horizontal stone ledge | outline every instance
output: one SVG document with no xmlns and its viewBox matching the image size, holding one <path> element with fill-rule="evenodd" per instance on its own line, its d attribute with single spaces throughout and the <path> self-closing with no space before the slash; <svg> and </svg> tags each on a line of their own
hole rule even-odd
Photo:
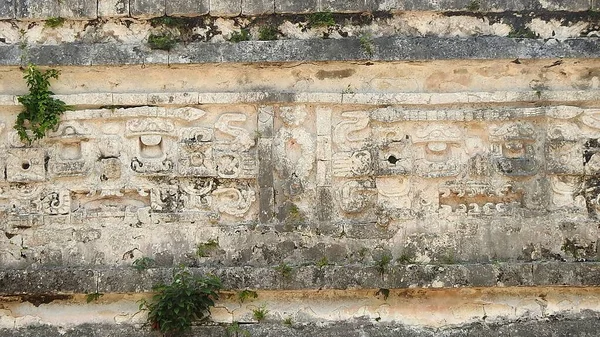
<svg viewBox="0 0 600 337">
<path fill-rule="evenodd" d="M 275 267 L 202 267 L 189 269 L 197 275 L 214 274 L 222 280 L 225 289 L 286 290 L 319 289 L 369 289 L 386 288 L 391 289 L 414 288 L 502 287 L 535 286 L 600 286 L 600 263 L 585 262 L 579 263 L 560 262 L 552 263 L 516 263 L 433 265 L 392 265 L 381 268 L 374 266 L 292 266 L 288 274 L 283 274 Z M 13 269 L 0 271 L 0 295 L 91 293 L 132 293 L 151 292 L 154 285 L 172 280 L 172 268 L 155 268 L 139 271 L 132 268 L 97 269 L 57 268 L 55 269 Z"/>
<path fill-rule="evenodd" d="M 491 12 L 514 11 L 586 11 L 598 5 L 590 0 L 549 0 L 545 1 L 535 0 L 448 0 L 444 1 L 432 0 L 313 0 L 306 1 L 288 0 L 204 0 L 196 1 L 174 0 L 78 0 L 5 0 L 0 3 L 0 19 L 41 20 L 54 17 L 61 17 L 78 20 L 118 17 L 151 18 L 165 15 L 180 16 L 196 16 L 206 14 L 213 16 L 250 16 L 274 13 L 281 14 L 285 13 L 298 14 L 329 11 L 335 13 L 360 13 L 376 11 L 452 11 Z"/>
<path fill-rule="evenodd" d="M 343 61 L 363 61 L 368 62 L 381 61 L 479 59 L 534 59 L 557 58 L 594 58 L 600 56 L 600 40 L 593 38 L 579 38 L 563 40 L 517 39 L 505 37 L 479 37 L 457 38 L 421 37 L 393 37 L 367 38 L 319 39 L 263 41 L 246 41 L 238 43 L 212 43 L 200 42 L 178 45 L 170 51 L 151 50 L 147 45 L 133 45 L 109 43 L 66 43 L 55 45 L 31 45 L 25 53 L 19 45 L 0 45 L 0 65 L 21 65 L 28 62 L 39 65 L 64 66 L 120 65 L 228 63 L 245 63 Z"/>
<path fill-rule="evenodd" d="M 488 337 L 511 336 L 533 337 L 558 336 L 596 336 L 600 326 L 600 314 L 590 311 L 585 311 L 549 317 L 532 317 L 514 321 L 508 320 L 497 322 L 477 322 L 456 326 L 449 326 L 438 328 L 431 328 L 406 325 L 400 322 L 392 323 L 385 323 L 363 318 L 334 323 L 328 322 L 301 323 L 293 322 L 289 326 L 281 321 L 264 322 L 248 324 L 240 324 L 236 330 L 232 329 L 229 324 L 207 324 L 193 326 L 190 331 L 180 335 L 184 337 L 198 336 L 207 337 L 246 336 L 279 337 L 283 336 L 290 337 L 336 336 L 353 337 L 365 336 L 446 337 L 459 337 L 469 336 Z M 158 335 L 149 328 L 126 324 L 86 324 L 68 327 L 39 324 L 13 329 L 0 329 L 0 335 L 4 337 L 78 337 L 82 336 L 91 337 L 117 336 L 122 337 L 153 337 Z"/>
<path fill-rule="evenodd" d="M 299 93 L 289 92 L 212 92 L 130 93 L 91 93 L 54 95 L 72 107 L 105 107 L 97 109 L 66 111 L 64 119 L 71 120 L 149 116 L 160 116 L 165 114 L 166 107 L 211 104 L 260 104 L 303 103 L 413 106 L 426 105 L 430 107 L 424 110 L 387 108 L 373 112 L 372 118 L 383 121 L 418 120 L 454 120 L 458 121 L 481 120 L 502 120 L 508 118 L 546 116 L 558 116 L 562 113 L 573 115 L 584 113 L 587 109 L 568 105 L 586 102 L 596 102 L 600 100 L 600 90 L 572 90 L 574 91 L 516 92 L 467 92 L 445 93 L 342 93 L 308 92 Z M 543 107 L 503 107 L 469 108 L 468 105 L 487 104 L 528 103 L 530 102 L 545 103 Z M 21 106 L 17 99 L 18 95 L 0 95 L 0 106 L 7 107 Z M 432 111 L 431 105 L 467 105 L 461 109 Z M 126 107 L 161 106 L 141 115 L 135 110 Z"/>
</svg>

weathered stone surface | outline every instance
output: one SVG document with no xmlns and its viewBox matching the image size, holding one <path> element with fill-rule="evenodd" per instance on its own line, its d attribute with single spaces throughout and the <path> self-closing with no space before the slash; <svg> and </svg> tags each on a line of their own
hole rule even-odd
<svg viewBox="0 0 600 337">
<path fill-rule="evenodd" d="M 196 1 L 180 0 L 170 0 L 166 2 L 166 14 L 170 16 L 198 16 L 208 14 L 209 10 L 210 0 L 200 0 Z"/>
<path fill-rule="evenodd" d="M 210 63 L 223 61 L 222 48 L 219 44 L 196 43 L 192 43 L 185 45 L 179 45 L 169 52 L 169 64 L 201 63 L 205 62 Z"/>
<path fill-rule="evenodd" d="M 61 17 L 68 19 L 95 19 L 97 16 L 97 0 L 66 0 L 58 2 L 52 1 L 15 0 L 13 1 L 17 1 L 16 8 L 17 17 L 25 19 L 41 19 Z"/>
<path fill-rule="evenodd" d="M 60 45 L 36 45 L 32 46 L 27 49 L 27 58 L 29 63 L 40 65 L 76 65 L 80 66 L 87 65 L 91 65 L 92 61 L 92 51 L 95 46 L 87 44 L 62 44 Z"/>
<path fill-rule="evenodd" d="M 31 295 L 42 294 L 71 293 L 88 293 L 96 291 L 96 275 L 93 270 L 81 269 L 41 269 L 36 270 L 4 270 L 0 271 L 0 295 L 12 295 L 27 294 Z"/>
<path fill-rule="evenodd" d="M 16 0 L 5 0 L 7 1 L 3 1 L 0 5 L 0 19 L 14 19 L 16 14 L 15 11 L 16 7 L 15 6 Z"/>
<path fill-rule="evenodd" d="M 233 16 L 239 16 L 242 12 L 242 0 L 210 0 L 210 16 L 220 16 L 224 17 Z"/>
<path fill-rule="evenodd" d="M 340 0 L 322 0 L 320 3 L 320 11 L 338 12 L 342 13 L 365 12 L 371 10 L 372 6 L 371 1 L 367 0 L 350 0 L 346 1 Z"/>
<path fill-rule="evenodd" d="M 270 14 L 274 13 L 275 9 L 275 0 L 242 0 L 242 15 L 249 16 Z"/>
<path fill-rule="evenodd" d="M 98 0 L 98 17 L 124 17 L 130 15 L 129 6 L 129 0 Z"/>
<path fill-rule="evenodd" d="M 488 337 L 511 336 L 536 337 L 545 336 L 594 336 L 600 327 L 597 313 L 586 312 L 581 315 L 570 314 L 550 319 L 534 319 L 488 323 L 475 322 L 459 326 L 447 327 L 442 329 L 422 328 L 404 325 L 400 323 L 386 323 L 357 318 L 356 320 L 334 324 L 293 322 L 291 326 L 283 325 L 280 321 L 240 324 L 240 329 L 254 336 L 276 337 L 281 336 L 301 337 L 316 336 L 348 337 L 371 336 L 377 337 L 392 336 L 427 337 L 440 336 L 444 337 L 475 336 Z M 0 330 L 3 336 L 12 337 L 32 337 L 36 336 L 59 337 L 95 337 L 106 336 L 137 337 L 148 337 L 156 335 L 148 329 L 129 325 L 85 324 L 74 327 L 68 328 L 61 328 L 44 325 L 40 325 L 17 329 L 4 329 Z M 225 337 L 229 335 L 228 325 L 202 325 L 193 327 L 191 331 L 183 335 L 187 336 Z"/>
<path fill-rule="evenodd" d="M 293 0 L 275 0 L 275 13 L 302 13 L 319 12 L 319 4 L 318 0 L 297 1 Z"/>
<path fill-rule="evenodd" d="M 559 0 L 544 1 L 534 0 L 521 0 L 517 1 L 497 0 L 487 0 L 481 2 L 481 9 L 485 11 L 514 11 L 537 10 L 555 10 L 578 11 L 584 11 L 590 9 L 590 2 L 586 0 L 573 0 L 575 1 Z"/>
<path fill-rule="evenodd" d="M 162 16 L 166 14 L 166 5 L 165 0 L 130 0 L 129 4 L 130 8 L 130 13 L 132 17 L 141 18 L 149 18 Z"/>
</svg>

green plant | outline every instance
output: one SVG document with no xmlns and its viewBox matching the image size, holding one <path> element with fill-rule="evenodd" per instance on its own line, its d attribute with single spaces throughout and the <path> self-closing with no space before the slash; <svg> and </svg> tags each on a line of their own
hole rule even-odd
<svg viewBox="0 0 600 337">
<path fill-rule="evenodd" d="M 96 292 L 97 293 L 91 293 L 86 295 L 86 302 L 89 303 L 93 301 L 97 301 L 98 299 L 104 295 L 104 294 Z"/>
<path fill-rule="evenodd" d="M 248 41 L 252 38 L 248 29 L 242 28 L 239 32 L 235 31 L 231 33 L 229 40 L 231 42 L 237 43 L 240 42 L 244 41 Z"/>
<path fill-rule="evenodd" d="M 481 10 L 480 9 L 481 4 L 480 0 L 472 0 L 467 7 L 468 12 L 469 11 L 473 11 L 473 12 Z"/>
<path fill-rule="evenodd" d="M 170 285 L 160 284 L 152 288 L 156 293 L 150 301 L 142 300 L 139 306 L 140 310 L 147 310 L 148 314 L 147 321 L 153 330 L 159 330 L 160 332 L 172 335 L 177 335 L 189 329 L 193 320 L 204 320 L 210 317 L 210 313 L 209 308 L 214 306 L 214 301 L 218 299 L 218 292 L 222 287 L 221 281 L 215 276 L 200 277 L 192 275 L 188 270 L 182 267 L 178 267 L 173 270 L 173 280 Z"/>
<path fill-rule="evenodd" d="M 291 266 L 290 266 L 285 263 L 281 263 L 280 265 L 274 268 L 277 272 L 279 272 L 281 276 L 287 279 L 289 279 L 291 276 L 292 270 L 293 270 Z"/>
<path fill-rule="evenodd" d="M 283 324 L 288 326 L 292 326 L 293 325 L 293 321 L 291 316 L 286 317 L 283 321 Z"/>
<path fill-rule="evenodd" d="M 379 259 L 375 260 L 375 265 L 379 273 L 383 276 L 387 271 L 389 265 L 392 260 L 392 256 L 388 254 L 383 254 Z"/>
<path fill-rule="evenodd" d="M 59 27 L 63 25 L 65 21 L 65 18 L 59 17 L 49 17 L 45 22 L 44 26 L 50 28 L 55 28 Z"/>
<path fill-rule="evenodd" d="M 206 242 L 201 243 L 197 244 L 196 249 L 196 255 L 199 257 L 206 257 L 210 256 L 210 252 L 218 248 L 219 246 L 218 240 L 211 239 Z"/>
<path fill-rule="evenodd" d="M 370 33 L 363 33 L 359 39 L 360 44 L 361 48 L 363 51 L 369 58 L 373 56 L 374 52 L 374 48 L 373 39 Z"/>
<path fill-rule="evenodd" d="M 317 13 L 312 13 L 308 18 L 308 25 L 311 27 L 327 27 L 335 25 L 335 21 L 331 12 L 315 12 Z"/>
<path fill-rule="evenodd" d="M 150 23 L 153 27 L 162 26 L 174 28 L 179 28 L 184 27 L 187 23 L 185 19 L 184 18 L 165 16 L 161 16 L 163 17 L 158 17 L 150 19 L 149 21 Z"/>
<path fill-rule="evenodd" d="M 416 259 L 414 252 L 405 251 L 398 257 L 397 262 L 401 264 L 411 264 L 415 262 L 415 257 Z"/>
<path fill-rule="evenodd" d="M 39 71 L 36 66 L 30 64 L 27 68 L 24 77 L 27 83 L 29 89 L 29 93 L 18 97 L 18 101 L 22 104 L 24 108 L 22 112 L 18 114 L 14 127 L 22 141 L 25 141 L 30 144 L 34 140 L 42 138 L 48 129 L 55 129 L 58 125 L 60 117 L 68 108 L 64 101 L 51 97 L 54 93 L 49 90 L 50 85 L 49 81 L 51 78 L 58 79 L 59 75 L 59 71 L 54 69 L 50 69 L 44 72 Z M 28 130 L 32 131 L 33 135 L 33 139 L 28 135 Z"/>
<path fill-rule="evenodd" d="M 155 260 L 151 258 L 147 257 L 142 257 L 133 261 L 132 266 L 135 269 L 139 272 L 140 272 L 147 269 L 152 267 L 155 263 Z"/>
<path fill-rule="evenodd" d="M 247 300 L 252 299 L 256 299 L 258 296 L 257 292 L 249 290 L 244 290 L 240 292 L 237 295 L 240 302 L 243 303 Z"/>
<path fill-rule="evenodd" d="M 264 305 L 263 306 L 253 309 L 253 317 L 256 321 L 260 322 L 264 320 L 269 311 L 268 311 Z"/>
<path fill-rule="evenodd" d="M 325 256 L 316 262 L 316 266 L 320 268 L 322 268 L 328 265 L 329 263 L 328 258 Z"/>
<path fill-rule="evenodd" d="M 511 38 L 529 38 L 531 39 L 538 38 L 538 34 L 534 33 L 531 29 L 527 28 L 514 29 L 509 32 L 508 37 Z"/>
<path fill-rule="evenodd" d="M 264 26 L 259 29 L 259 35 L 258 39 L 261 41 L 264 41 L 277 40 L 278 38 L 279 31 L 278 31 L 277 27 L 269 25 L 265 26 Z"/>
<path fill-rule="evenodd" d="M 151 49 L 160 50 L 165 50 L 167 51 L 172 49 L 177 43 L 177 39 L 173 35 L 169 33 L 164 32 L 157 34 L 151 34 L 148 38 L 148 44 Z"/>
<path fill-rule="evenodd" d="M 238 322 L 233 322 L 227 329 L 227 336 L 230 337 L 240 337 L 238 336 L 250 337 L 250 332 L 247 330 L 241 328 Z"/>
<path fill-rule="evenodd" d="M 350 84 L 343 90 L 342 89 L 342 94 L 354 94 L 355 92 L 355 91 Z"/>
</svg>

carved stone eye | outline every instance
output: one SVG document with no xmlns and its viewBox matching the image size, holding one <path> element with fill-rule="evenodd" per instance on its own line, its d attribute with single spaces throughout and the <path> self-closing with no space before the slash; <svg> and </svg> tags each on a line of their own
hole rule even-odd
<svg viewBox="0 0 600 337">
<path fill-rule="evenodd" d="M 440 153 L 445 152 L 448 148 L 448 144 L 444 142 L 429 142 L 428 144 L 427 142 L 427 147 L 431 152 L 435 152 Z"/>
</svg>

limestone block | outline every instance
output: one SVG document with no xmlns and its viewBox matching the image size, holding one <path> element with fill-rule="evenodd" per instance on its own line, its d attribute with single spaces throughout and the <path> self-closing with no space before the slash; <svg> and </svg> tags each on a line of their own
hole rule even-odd
<svg viewBox="0 0 600 337">
<path fill-rule="evenodd" d="M 459 10 L 463 10 L 467 9 L 472 2 L 472 0 L 424 0 L 404 0 L 403 10 L 408 10 L 419 11 L 423 10 L 446 11 Z"/>
<path fill-rule="evenodd" d="M 261 15 L 265 15 L 274 13 L 275 9 L 275 0 L 242 0 L 242 15 L 247 16 Z"/>
<path fill-rule="evenodd" d="M 166 14 L 166 7 L 165 0 L 130 0 L 130 12 L 131 16 L 138 18 L 149 18 L 162 16 Z"/>
<path fill-rule="evenodd" d="M 6 0 L 0 3 L 0 19 L 4 20 L 5 19 L 14 19 L 15 17 L 15 4 L 17 0 Z"/>
<path fill-rule="evenodd" d="M 188 0 L 166 0 L 166 14 L 170 16 L 199 16 L 204 15 L 209 13 L 209 0 L 196 0 L 192 1 Z"/>
<path fill-rule="evenodd" d="M 327 11 L 337 13 L 352 13 L 363 12 L 368 11 L 372 9 L 372 5 L 369 0 L 321 0 L 320 7 L 319 11 Z"/>
<path fill-rule="evenodd" d="M 31 148 L 25 148 L 23 149 L 10 149 L 8 152 L 8 156 L 6 166 L 6 173 L 7 181 L 12 182 L 35 182 L 44 181 L 46 177 L 44 162 L 45 151 L 43 149 Z"/>
<path fill-rule="evenodd" d="M 25 0 L 14 0 L 17 1 L 16 7 L 17 17 L 27 19 L 44 19 L 52 17 L 60 17 L 68 19 L 95 19 L 97 16 L 97 0 L 73 0 L 51 1 Z"/>
<path fill-rule="evenodd" d="M 129 16 L 129 0 L 98 0 L 98 17 L 118 17 Z"/>
<path fill-rule="evenodd" d="M 294 14 L 304 13 L 319 12 L 319 4 L 318 0 L 308 0 L 304 1 L 290 0 L 277 0 L 275 3 L 275 12 L 278 13 L 296 13 Z"/>
<path fill-rule="evenodd" d="M 242 0 L 210 0 L 210 16 L 232 17 L 240 15 L 242 11 Z"/>
<path fill-rule="evenodd" d="M 481 2 L 481 9 L 487 11 L 512 11 L 535 10 L 547 10 L 556 11 L 560 10 L 573 11 L 584 11 L 590 9 L 590 0 L 549 0 L 545 1 L 537 0 L 519 0 L 515 1 L 511 0 L 487 0 Z"/>
</svg>

